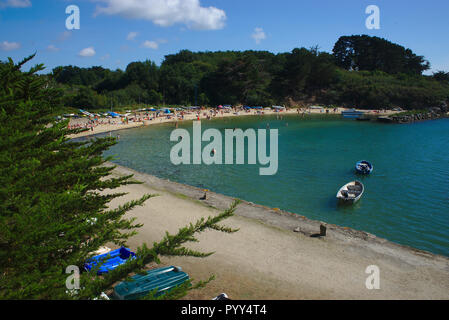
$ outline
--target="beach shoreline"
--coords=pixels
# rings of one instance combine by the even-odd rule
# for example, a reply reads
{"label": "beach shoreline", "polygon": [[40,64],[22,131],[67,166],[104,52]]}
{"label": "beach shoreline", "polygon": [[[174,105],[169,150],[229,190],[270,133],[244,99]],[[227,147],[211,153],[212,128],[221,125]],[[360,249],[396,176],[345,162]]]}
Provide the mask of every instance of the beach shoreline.
{"label": "beach shoreline", "polygon": [[[179,123],[188,121],[208,119],[208,110],[203,110],[198,114],[186,114],[182,120],[178,119],[175,115],[166,115],[155,118],[152,120],[146,120],[133,122],[129,122],[125,124],[121,123],[109,124],[102,123],[97,125],[92,129],[70,136],[70,138],[77,138],[112,132],[121,130],[167,123]],[[326,109],[305,109],[299,113],[297,109],[289,109],[279,112],[263,110],[263,113],[256,110],[251,110],[248,112],[240,111],[235,114],[237,112],[219,113],[215,116],[214,116],[209,119],[216,119],[240,117],[245,116],[260,116],[277,115],[281,117],[285,115],[296,115],[300,116],[309,114],[332,115],[340,115],[343,110],[348,110],[344,108],[336,108],[336,110],[328,108],[329,112],[323,111]],[[386,116],[398,113],[395,111],[388,110],[381,113],[377,110],[363,110],[367,115]],[[89,119],[85,118],[78,119],[71,119],[69,125],[75,126],[78,125],[86,126]],[[141,118],[144,116],[138,116]]]}
{"label": "beach shoreline", "polygon": [[[234,217],[228,219],[231,226],[241,229],[236,234],[226,235],[209,231],[193,248],[217,252],[207,259],[183,258],[164,258],[163,263],[180,264],[197,279],[205,279],[204,274],[217,274],[217,279],[212,287],[189,295],[186,299],[207,299],[209,295],[226,292],[236,299],[449,299],[449,258],[392,242],[369,233],[314,220],[292,213],[241,200]],[[144,231],[130,241],[131,246],[137,246],[143,242],[152,243],[167,230],[173,232],[195,219],[220,212],[228,207],[235,200],[230,197],[209,191],[207,200],[198,200],[205,194],[203,189],[163,179],[110,163],[115,166],[114,175],[121,176],[131,174],[144,185],[125,187],[123,191],[130,191],[129,199],[134,199],[146,190],[151,190],[170,200],[149,200],[148,207],[153,208],[151,202],[161,202],[152,209],[136,209],[130,214],[143,224]],[[370,265],[378,265],[383,276],[383,288],[379,290],[368,290],[365,286],[365,268]],[[318,237],[321,225],[327,227],[326,237]],[[230,285],[231,279],[238,279],[247,285]],[[328,273],[338,272],[340,279],[329,277]],[[258,290],[267,285],[269,290],[263,293]],[[147,217],[147,210],[156,212]],[[298,272],[305,268],[308,272]],[[287,273],[283,267],[290,268]],[[288,274],[277,274],[281,271]],[[297,269],[298,273],[291,271]]]}

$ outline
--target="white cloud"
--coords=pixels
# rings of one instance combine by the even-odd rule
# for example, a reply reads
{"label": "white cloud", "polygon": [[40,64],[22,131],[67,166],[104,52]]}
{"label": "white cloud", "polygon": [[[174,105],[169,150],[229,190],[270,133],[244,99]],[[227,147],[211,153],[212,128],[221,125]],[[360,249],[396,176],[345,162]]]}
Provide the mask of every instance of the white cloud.
{"label": "white cloud", "polygon": [[101,61],[106,60],[110,58],[110,55],[108,54],[106,54],[99,59],[101,60],[103,60]]}
{"label": "white cloud", "polygon": [[31,7],[32,5],[31,1],[29,0],[2,0],[4,1],[0,1],[0,8],[12,7],[15,8],[22,8]]}
{"label": "white cloud", "polygon": [[157,42],[153,41],[147,41],[149,40],[145,41],[142,45],[143,47],[151,49],[156,49],[154,50],[158,49],[159,45]]}
{"label": "white cloud", "polygon": [[60,50],[60,48],[57,48],[57,47],[53,45],[49,45],[47,48],[47,50],[52,52],[56,52]]}
{"label": "white cloud", "polygon": [[127,37],[127,40],[134,40],[138,34],[137,32],[130,32]]}
{"label": "white cloud", "polygon": [[261,41],[265,39],[266,39],[266,35],[262,28],[255,28],[254,31],[253,35],[252,33],[252,38],[255,40],[256,44],[260,44]]}
{"label": "white cloud", "polygon": [[84,57],[91,57],[95,55],[96,53],[93,47],[89,47],[84,49],[79,52],[79,56]]}
{"label": "white cloud", "polygon": [[20,48],[20,43],[14,42],[2,41],[4,42],[0,42],[0,50],[5,51],[10,51],[15,50]]}
{"label": "white cloud", "polygon": [[224,28],[226,17],[226,13],[222,10],[215,7],[202,7],[199,0],[93,0],[104,3],[104,6],[97,5],[96,14],[118,15],[132,19],[142,19],[151,21],[157,25],[167,27],[179,23],[187,25],[190,29],[207,30],[215,30]]}

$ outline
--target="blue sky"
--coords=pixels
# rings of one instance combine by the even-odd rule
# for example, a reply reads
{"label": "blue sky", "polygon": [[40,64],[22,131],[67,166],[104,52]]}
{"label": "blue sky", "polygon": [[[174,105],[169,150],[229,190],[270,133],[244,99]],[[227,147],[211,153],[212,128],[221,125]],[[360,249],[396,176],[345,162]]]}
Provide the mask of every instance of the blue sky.
{"label": "blue sky", "polygon": [[[318,1],[290,0],[93,0],[0,0],[0,61],[9,57],[18,60],[36,51],[35,63],[44,63],[49,71],[57,65],[75,65],[83,67],[98,65],[113,69],[119,68],[124,69],[129,62],[150,59],[160,65],[165,55],[175,53],[182,49],[197,51],[238,50],[267,50],[275,53],[291,51],[295,47],[309,47],[318,45],[320,50],[330,52],[340,35],[365,34],[382,37],[410,48],[418,55],[424,55],[431,63],[432,71],[439,70],[449,71],[449,0],[412,1],[402,0],[322,0]],[[368,5],[377,5],[380,10],[380,30],[368,30],[365,25],[366,15],[365,10]],[[77,5],[80,10],[80,29],[68,31],[65,23],[68,16],[65,12],[68,5]]]}

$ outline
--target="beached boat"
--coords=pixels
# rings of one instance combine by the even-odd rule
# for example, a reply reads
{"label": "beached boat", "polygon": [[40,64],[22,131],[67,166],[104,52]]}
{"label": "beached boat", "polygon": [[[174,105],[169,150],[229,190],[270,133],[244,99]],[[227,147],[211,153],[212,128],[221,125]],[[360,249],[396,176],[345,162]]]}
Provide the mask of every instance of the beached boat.
{"label": "beached boat", "polygon": [[373,166],[370,162],[365,160],[361,160],[356,163],[355,168],[356,172],[362,174],[370,174],[373,170]]}
{"label": "beached boat", "polygon": [[340,189],[337,193],[337,199],[338,199],[344,202],[350,203],[354,203],[358,201],[361,197],[363,195],[364,189],[364,185],[359,181],[353,181],[346,184],[342,187]]}
{"label": "beached boat", "polygon": [[178,286],[189,280],[189,276],[179,267],[172,266],[168,267],[160,268],[147,271],[145,275],[136,275],[131,277],[133,281],[119,283],[114,289],[114,298],[122,300],[133,300],[141,298],[156,290],[155,297],[168,292]]}
{"label": "beached boat", "polygon": [[357,111],[354,109],[350,109],[348,110],[342,111],[341,113],[344,118],[358,118],[363,115],[364,115],[364,112],[358,111]]}
{"label": "beached boat", "polygon": [[109,247],[103,246],[102,246],[96,251],[92,253],[96,255],[101,255],[109,252],[112,251]]}
{"label": "beached boat", "polygon": [[95,256],[91,258],[85,263],[84,267],[87,272],[95,268],[96,266],[101,265],[101,266],[97,271],[98,275],[106,273],[109,271],[114,269],[123,264],[127,262],[128,259],[135,259],[135,253],[124,247],[102,254]]}
{"label": "beached boat", "polygon": [[213,298],[212,300],[231,300],[226,293],[221,293],[221,294]]}

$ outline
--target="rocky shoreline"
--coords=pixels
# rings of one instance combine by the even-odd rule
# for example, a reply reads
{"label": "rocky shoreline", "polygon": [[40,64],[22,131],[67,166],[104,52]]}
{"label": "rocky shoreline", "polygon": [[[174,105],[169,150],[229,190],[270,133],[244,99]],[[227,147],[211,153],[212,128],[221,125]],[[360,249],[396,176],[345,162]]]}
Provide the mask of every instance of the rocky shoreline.
{"label": "rocky shoreline", "polygon": [[381,122],[390,123],[405,124],[429,120],[434,120],[449,117],[448,110],[447,106],[431,108],[426,112],[421,112],[401,114],[397,114],[389,116],[382,116],[377,118],[377,121]]}

